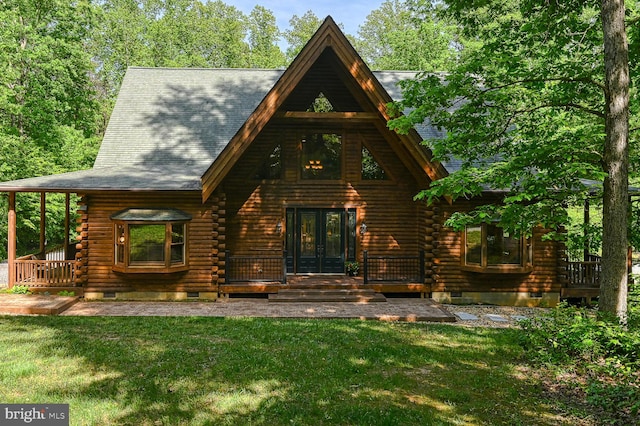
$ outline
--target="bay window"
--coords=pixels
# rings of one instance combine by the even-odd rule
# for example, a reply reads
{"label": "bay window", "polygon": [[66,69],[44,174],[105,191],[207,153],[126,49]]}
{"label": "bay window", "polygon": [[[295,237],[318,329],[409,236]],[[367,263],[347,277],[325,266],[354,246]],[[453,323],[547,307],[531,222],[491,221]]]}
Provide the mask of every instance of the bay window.
{"label": "bay window", "polygon": [[480,225],[467,226],[463,235],[462,269],[478,272],[499,273],[522,273],[531,271],[531,244],[529,239],[511,234],[506,230],[494,223],[484,223]]}
{"label": "bay window", "polygon": [[147,272],[154,273],[175,272],[188,269],[187,240],[188,226],[191,216],[179,210],[173,209],[127,209],[116,214],[111,217],[114,223],[114,270],[122,272]]}

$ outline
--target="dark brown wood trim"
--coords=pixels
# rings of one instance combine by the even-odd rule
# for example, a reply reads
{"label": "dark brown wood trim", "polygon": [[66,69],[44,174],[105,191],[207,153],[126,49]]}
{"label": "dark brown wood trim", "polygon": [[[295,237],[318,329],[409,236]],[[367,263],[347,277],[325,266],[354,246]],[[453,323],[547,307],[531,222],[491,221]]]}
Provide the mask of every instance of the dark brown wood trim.
{"label": "dark brown wood trim", "polygon": [[69,259],[69,249],[70,227],[70,194],[66,192],[65,197],[65,207],[64,230],[64,234],[65,242],[64,251],[65,259]]}
{"label": "dark brown wood trim", "polygon": [[349,121],[349,123],[368,122],[376,120],[380,120],[379,114],[372,112],[318,112],[296,111],[287,111],[285,112],[279,112],[274,115],[274,118],[279,119],[286,119],[305,120],[314,123],[319,122],[333,124],[339,123],[345,121]]}
{"label": "dark brown wood trim", "polygon": [[8,219],[8,285],[11,289],[15,284],[15,271],[16,249],[16,192],[9,192]]}
{"label": "dark brown wood trim", "polygon": [[40,220],[39,251],[40,255],[45,256],[46,244],[46,193],[41,191],[40,196]]}

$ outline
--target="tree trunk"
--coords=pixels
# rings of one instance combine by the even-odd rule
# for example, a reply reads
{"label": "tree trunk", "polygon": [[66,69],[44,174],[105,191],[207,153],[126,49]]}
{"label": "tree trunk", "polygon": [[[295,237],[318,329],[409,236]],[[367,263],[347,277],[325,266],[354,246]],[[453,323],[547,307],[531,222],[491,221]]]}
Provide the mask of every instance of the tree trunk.
{"label": "tree trunk", "polygon": [[605,70],[605,125],[604,168],[608,174],[604,182],[603,207],[603,242],[602,271],[599,307],[600,311],[614,314],[625,324],[627,313],[627,252],[628,242],[627,233],[628,211],[628,174],[629,152],[628,144],[629,124],[629,72],[628,49],[624,20],[625,16],[624,0],[602,0],[601,14],[603,26]]}

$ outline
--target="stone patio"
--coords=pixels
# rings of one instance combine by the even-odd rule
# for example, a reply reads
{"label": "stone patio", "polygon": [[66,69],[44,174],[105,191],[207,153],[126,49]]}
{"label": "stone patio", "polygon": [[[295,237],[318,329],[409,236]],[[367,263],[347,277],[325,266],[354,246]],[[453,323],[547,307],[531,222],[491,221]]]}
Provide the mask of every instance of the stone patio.
{"label": "stone patio", "polygon": [[295,318],[334,318],[391,321],[455,322],[456,318],[440,305],[428,299],[388,299],[388,303],[361,303],[345,302],[323,303],[271,303],[266,299],[224,299],[214,302],[147,302],[125,301],[78,301],[78,297],[70,297],[35,295],[20,295],[0,294],[0,314],[33,314],[79,316],[195,316],[240,317]]}

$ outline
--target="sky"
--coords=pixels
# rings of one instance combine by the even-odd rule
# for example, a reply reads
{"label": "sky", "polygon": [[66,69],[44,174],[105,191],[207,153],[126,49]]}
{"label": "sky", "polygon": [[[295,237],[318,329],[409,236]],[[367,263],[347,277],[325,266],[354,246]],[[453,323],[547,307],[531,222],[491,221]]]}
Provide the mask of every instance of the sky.
{"label": "sky", "polygon": [[343,25],[344,32],[351,35],[357,35],[358,27],[363,24],[371,11],[379,8],[384,0],[278,0],[226,0],[225,3],[236,7],[247,16],[255,6],[259,5],[264,7],[272,12],[276,18],[278,28],[283,31],[289,28],[289,20],[295,15],[300,17],[310,10],[319,18],[323,20],[330,14],[335,22]]}

